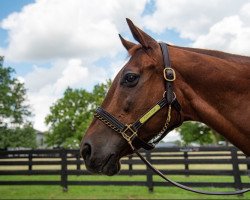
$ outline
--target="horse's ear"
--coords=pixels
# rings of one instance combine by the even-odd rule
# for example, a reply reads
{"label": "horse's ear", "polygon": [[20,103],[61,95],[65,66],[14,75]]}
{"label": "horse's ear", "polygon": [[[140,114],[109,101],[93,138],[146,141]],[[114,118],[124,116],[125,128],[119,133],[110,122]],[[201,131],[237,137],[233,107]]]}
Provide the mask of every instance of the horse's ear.
{"label": "horse's ear", "polygon": [[125,40],[119,33],[119,37],[123,45],[127,50],[128,52],[133,46],[137,45],[136,44],[127,40]]}
{"label": "horse's ear", "polygon": [[153,44],[158,43],[155,40],[143,31],[134,25],[132,21],[130,19],[126,18],[126,20],[133,36],[135,40],[137,40],[142,46],[147,48],[153,45]]}

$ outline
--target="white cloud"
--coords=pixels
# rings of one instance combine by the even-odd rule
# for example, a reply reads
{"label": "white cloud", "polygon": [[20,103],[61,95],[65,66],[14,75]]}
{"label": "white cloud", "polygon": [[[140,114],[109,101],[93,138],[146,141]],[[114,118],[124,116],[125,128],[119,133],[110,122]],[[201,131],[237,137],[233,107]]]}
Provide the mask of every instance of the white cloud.
{"label": "white cloud", "polygon": [[236,1],[232,0],[209,0],[205,1],[195,0],[156,0],[156,9],[154,13],[144,17],[144,21],[145,27],[149,28],[152,31],[160,33],[165,31],[168,29],[172,29],[178,32],[182,38],[186,38],[192,41],[191,46],[203,48],[209,48],[241,54],[250,55],[250,48],[248,44],[250,40],[250,2],[243,0]]}
{"label": "white cloud", "polygon": [[107,78],[113,75],[113,70],[111,69],[107,70],[100,67],[94,66],[85,67],[83,61],[79,59],[71,59],[67,60],[61,60],[57,62],[50,68],[45,68],[36,66],[33,71],[28,74],[24,77],[22,77],[28,89],[28,98],[32,108],[33,113],[35,114],[34,119],[34,127],[40,130],[46,130],[47,128],[44,123],[44,119],[49,113],[49,107],[59,98],[61,98],[63,93],[67,87],[76,88],[85,88],[89,90],[96,84],[100,82],[104,82]]}
{"label": "white cloud", "polygon": [[209,48],[226,51],[234,53],[249,55],[250,55],[250,47],[248,44],[250,40],[250,25],[249,27],[245,26],[244,25],[242,21],[239,17],[240,16],[230,16],[232,17],[227,17],[222,20],[211,27],[209,31],[206,35],[202,35],[199,37],[197,39],[193,44],[193,46],[203,48]]}
{"label": "white cloud", "polygon": [[249,11],[250,7],[250,3],[244,5],[237,15],[231,15],[233,16],[223,18],[222,20],[216,23],[209,29],[208,33],[203,35],[199,36],[193,44],[194,47],[205,48],[210,48],[219,50],[226,51],[233,53],[241,54],[249,56],[250,54],[250,46],[248,45],[250,40],[250,20],[249,22],[250,17]]}
{"label": "white cloud", "polygon": [[79,86],[79,82],[84,82],[84,80],[88,79],[89,73],[89,71],[87,67],[83,67],[81,66],[82,64],[81,60],[75,59],[74,60],[70,60],[67,67],[63,70],[62,75],[57,81],[55,84],[55,91],[56,93],[60,93],[66,89],[70,84],[71,87],[75,87]]}
{"label": "white cloud", "polygon": [[44,131],[48,130],[48,128],[45,124],[45,118],[49,113],[49,109],[52,104],[57,100],[58,96],[55,96],[46,94],[42,94],[39,92],[35,93],[28,93],[28,96],[32,111],[32,112],[34,115],[32,118],[33,124],[35,129],[42,131]]}
{"label": "white cloud", "polygon": [[115,55],[120,48],[120,44],[117,35],[118,31],[124,30],[125,22],[125,17],[139,18],[146,4],[146,0],[141,0],[137,1],[129,0],[125,1],[121,0],[108,0],[104,2],[99,0],[72,0],[37,0],[35,3],[25,6],[21,12],[12,14],[1,22],[1,27],[9,32],[9,44],[5,54],[9,59],[18,61],[37,60],[48,60],[58,58],[67,58],[76,57],[91,61],[108,55],[111,56]]}
{"label": "white cloud", "polygon": [[53,62],[52,67],[49,68],[45,68],[41,66],[39,67],[35,65],[32,70],[32,71],[25,75],[25,84],[28,89],[29,87],[29,92],[36,92],[38,91],[45,86],[48,85],[52,84],[58,79],[62,76],[62,71],[64,70],[65,66],[65,62],[61,61],[58,61],[54,63]]}
{"label": "white cloud", "polygon": [[237,13],[242,6],[247,1],[241,0],[237,1],[231,0],[209,0],[205,1],[195,0],[167,0],[169,1],[161,0],[155,0],[156,4],[156,9],[154,13],[150,15],[145,16],[144,21],[146,27],[153,31],[162,32],[167,29],[174,29],[181,34],[182,37],[194,40],[197,37],[202,34],[205,34],[212,25],[227,16],[233,15]]}

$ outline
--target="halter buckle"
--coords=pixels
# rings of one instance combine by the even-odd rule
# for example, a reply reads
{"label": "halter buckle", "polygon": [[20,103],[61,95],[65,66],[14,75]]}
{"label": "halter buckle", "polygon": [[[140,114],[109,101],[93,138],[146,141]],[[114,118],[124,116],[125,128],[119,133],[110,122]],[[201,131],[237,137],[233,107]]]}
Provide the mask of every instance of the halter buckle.
{"label": "halter buckle", "polygon": [[[174,69],[169,67],[165,67],[167,68],[164,68],[163,72],[164,78],[167,82],[168,81],[172,82],[176,79],[176,75]],[[169,78],[167,72],[167,71],[171,71],[171,72],[173,76],[172,78]]]}
{"label": "halter buckle", "polygon": [[[134,149],[134,148],[132,144],[132,142],[134,138],[135,137],[137,136],[137,132],[133,130],[132,125],[132,124],[127,125],[126,123],[125,127],[126,127],[121,133],[122,137],[128,142],[132,149],[133,151]],[[132,133],[132,135],[130,136],[126,134],[127,131],[131,131]]]}

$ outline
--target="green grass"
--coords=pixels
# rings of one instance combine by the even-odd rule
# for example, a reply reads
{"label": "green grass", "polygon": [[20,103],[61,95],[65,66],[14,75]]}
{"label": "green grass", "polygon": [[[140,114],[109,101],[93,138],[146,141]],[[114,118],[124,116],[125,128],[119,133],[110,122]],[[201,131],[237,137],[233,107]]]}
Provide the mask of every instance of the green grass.
{"label": "green grass", "polygon": [[[242,197],[238,196],[219,196],[217,195],[213,196],[201,195],[189,192],[179,189],[175,187],[154,187],[154,192],[148,192],[148,188],[144,186],[69,186],[69,190],[67,192],[63,192],[61,186],[0,186],[0,199],[250,199],[250,192],[246,194]],[[76,181],[85,180],[110,180],[114,181],[123,180],[131,181],[133,180],[137,181],[141,180],[145,180],[145,176],[115,176],[111,177],[103,176],[69,176],[69,180],[78,180]],[[232,177],[204,176],[192,176],[188,177],[182,176],[171,176],[172,180],[185,181],[207,181],[214,182],[219,181],[232,182]],[[60,180],[60,176],[0,176],[0,180]],[[202,188],[198,188],[204,190],[217,191],[232,190],[234,189]],[[249,182],[249,177],[244,177],[244,182]],[[161,180],[158,177],[154,176],[154,179],[158,181]]]}
{"label": "green grass", "polygon": [[[104,175],[89,175],[75,176],[71,175],[73,176],[68,176],[68,180],[71,181],[146,181],[146,177],[145,175],[139,176],[141,175],[133,176],[126,176],[118,175],[109,177]],[[233,177],[231,176],[187,176],[189,177],[182,175],[170,175],[167,177],[175,181],[186,182],[234,182]],[[33,181],[60,181],[60,176],[54,175],[39,175],[41,176],[34,175],[28,176],[30,175],[24,176],[19,175],[15,176],[0,176],[0,180],[3,181],[13,181],[17,180],[22,181],[26,180]],[[242,176],[241,178],[242,182],[248,183],[250,182],[250,178],[247,176]],[[154,182],[155,181],[164,181],[159,176],[155,175],[153,177]]]}
{"label": "green grass", "polygon": [[124,187],[116,186],[70,186],[68,192],[62,192],[61,187],[57,186],[0,186],[0,199],[249,199],[250,195],[245,193],[244,197],[234,196],[211,196],[195,194],[193,193],[184,191],[177,188],[169,187],[166,188],[162,187],[155,187],[154,192],[150,193],[146,187],[132,186],[122,186]]}

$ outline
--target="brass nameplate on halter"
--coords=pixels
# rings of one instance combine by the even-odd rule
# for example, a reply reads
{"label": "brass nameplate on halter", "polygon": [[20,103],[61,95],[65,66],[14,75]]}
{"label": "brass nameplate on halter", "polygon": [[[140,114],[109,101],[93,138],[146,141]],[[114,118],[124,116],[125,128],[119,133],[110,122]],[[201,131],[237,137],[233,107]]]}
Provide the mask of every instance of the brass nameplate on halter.
{"label": "brass nameplate on halter", "polygon": [[139,121],[143,124],[144,123],[151,117],[159,110],[160,110],[161,107],[157,104],[158,105],[156,105],[152,108],[142,117],[141,117]]}

